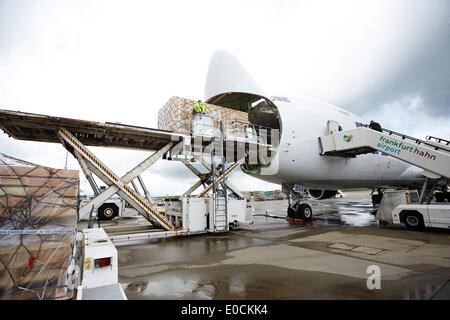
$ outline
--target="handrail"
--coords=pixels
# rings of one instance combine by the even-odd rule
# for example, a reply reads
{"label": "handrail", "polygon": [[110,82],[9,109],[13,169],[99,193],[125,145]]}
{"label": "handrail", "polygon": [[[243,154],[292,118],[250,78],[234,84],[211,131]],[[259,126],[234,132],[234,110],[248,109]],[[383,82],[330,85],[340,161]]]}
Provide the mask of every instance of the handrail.
{"label": "handrail", "polygon": [[[273,143],[269,143],[267,138],[272,136],[273,128],[266,126],[254,124],[250,122],[243,121],[237,120],[233,120],[235,121],[230,122],[231,125],[235,123],[240,123],[245,125],[244,130],[245,134],[247,134],[245,129],[247,128],[251,128],[254,133],[256,138],[256,142],[259,144],[262,144],[270,147],[271,145],[273,148],[274,144]],[[261,130],[259,129],[262,129],[267,130],[266,141],[262,141],[262,138],[260,134],[257,133]],[[233,130],[236,128],[230,128]],[[270,141],[272,142],[272,138]]]}
{"label": "handrail", "polygon": [[238,120],[234,120],[230,122],[230,124],[239,123],[245,124],[246,126],[256,128],[256,127],[271,130],[275,129],[267,126],[259,125],[249,122]]}
{"label": "handrail", "polygon": [[[260,129],[266,129],[269,133],[275,129],[262,125],[258,125],[245,121],[237,120],[235,119],[231,121],[226,121],[224,124],[226,125],[225,130],[225,139],[232,137],[236,138],[236,132],[244,134],[243,137],[246,139],[251,139],[248,141],[253,141],[256,143],[267,146],[273,146],[273,144],[266,141],[261,141],[261,136],[256,132]],[[213,130],[212,134],[214,138],[218,138],[218,130],[217,126],[215,126],[214,121],[210,127]],[[254,138],[248,138],[246,130],[247,128],[251,128],[255,136]],[[193,118],[188,123],[188,127],[190,132],[192,133],[193,127]],[[243,124],[243,127],[239,127],[235,124]],[[211,116],[205,115],[205,117],[213,118]],[[271,134],[267,134],[267,138],[271,136]]]}
{"label": "handrail", "polygon": [[118,187],[123,191],[131,198],[139,204],[150,217],[163,226],[168,230],[174,230],[173,226],[162,216],[154,209],[149,205],[139,196],[127,185],[119,185],[120,178],[116,175],[108,168],[102,163],[87,149],[71,136],[71,134],[64,129],[62,127],[59,131],[59,134],[61,134],[67,139],[75,146],[77,147],[77,151],[81,152],[85,156],[96,165],[97,168],[111,180],[115,182]]}
{"label": "handrail", "polygon": [[446,152],[450,153],[450,150],[446,148],[442,147],[436,145],[420,139],[410,136],[391,130],[384,128],[382,128],[383,132],[387,133],[390,135],[395,135],[401,137],[403,141],[404,140],[407,139],[413,141],[417,144],[419,145],[422,144],[432,147],[436,150],[442,150]]}
{"label": "handrail", "polygon": [[443,143],[444,141],[445,145],[449,146],[450,145],[450,141],[445,139],[433,136],[430,136],[430,135],[426,137],[426,140],[435,140],[439,143]]}

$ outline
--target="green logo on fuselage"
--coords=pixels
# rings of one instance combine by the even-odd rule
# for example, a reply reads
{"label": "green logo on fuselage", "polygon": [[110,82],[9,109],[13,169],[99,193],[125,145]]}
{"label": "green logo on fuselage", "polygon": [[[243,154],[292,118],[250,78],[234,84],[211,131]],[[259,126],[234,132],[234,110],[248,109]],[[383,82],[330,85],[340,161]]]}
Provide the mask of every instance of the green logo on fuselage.
{"label": "green logo on fuselage", "polygon": [[352,140],[353,136],[351,135],[344,135],[343,138],[344,141],[349,142]]}

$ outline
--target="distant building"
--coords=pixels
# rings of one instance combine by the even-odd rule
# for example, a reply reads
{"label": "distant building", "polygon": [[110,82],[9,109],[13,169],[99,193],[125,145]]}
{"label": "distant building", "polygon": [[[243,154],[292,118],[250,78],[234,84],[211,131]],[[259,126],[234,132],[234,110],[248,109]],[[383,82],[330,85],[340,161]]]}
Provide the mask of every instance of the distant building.
{"label": "distant building", "polygon": [[252,196],[255,201],[262,201],[279,200],[283,200],[288,198],[288,195],[280,190],[274,190],[272,191],[250,191],[244,192],[244,195],[248,198],[246,199],[251,199]]}

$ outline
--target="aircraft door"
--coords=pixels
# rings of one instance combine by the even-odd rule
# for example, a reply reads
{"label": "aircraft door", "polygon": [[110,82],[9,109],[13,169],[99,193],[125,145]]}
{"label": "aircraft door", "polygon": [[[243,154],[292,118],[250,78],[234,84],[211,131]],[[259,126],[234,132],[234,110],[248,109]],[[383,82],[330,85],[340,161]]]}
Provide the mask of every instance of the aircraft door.
{"label": "aircraft door", "polygon": [[336,132],[341,131],[342,131],[342,128],[340,124],[336,121],[332,120],[328,120],[326,126],[326,135],[330,135]]}

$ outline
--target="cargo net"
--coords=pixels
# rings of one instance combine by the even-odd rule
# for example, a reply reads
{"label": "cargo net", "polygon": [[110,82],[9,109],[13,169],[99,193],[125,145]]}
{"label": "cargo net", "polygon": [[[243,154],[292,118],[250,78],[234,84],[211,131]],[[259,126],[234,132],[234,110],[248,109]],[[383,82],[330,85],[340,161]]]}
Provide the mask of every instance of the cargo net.
{"label": "cargo net", "polygon": [[41,166],[17,159],[0,153],[0,299],[69,299],[73,297],[73,291],[79,269],[76,266],[77,249],[76,244],[77,210],[79,182],[78,171],[72,170],[59,170]]}
{"label": "cargo net", "polygon": [[[161,129],[180,133],[189,134],[191,133],[191,124],[193,107],[196,101],[173,96],[169,100],[160,110],[158,113],[158,128]],[[250,125],[247,113],[240,111],[211,104],[206,104],[206,115],[212,117],[214,127],[219,129],[219,122],[223,120],[228,133],[232,135],[237,135],[244,132],[246,126]]]}

